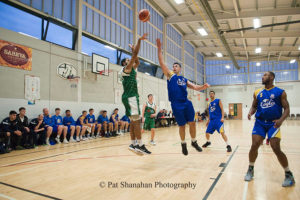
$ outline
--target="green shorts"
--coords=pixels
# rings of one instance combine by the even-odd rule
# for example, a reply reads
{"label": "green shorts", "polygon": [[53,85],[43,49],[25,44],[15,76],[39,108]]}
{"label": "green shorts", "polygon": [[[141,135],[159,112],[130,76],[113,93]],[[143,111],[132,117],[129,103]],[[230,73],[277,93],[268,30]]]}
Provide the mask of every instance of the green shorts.
{"label": "green shorts", "polygon": [[150,118],[146,117],[145,120],[143,129],[145,130],[149,130],[149,131],[153,128],[155,128],[155,118]]}
{"label": "green shorts", "polygon": [[139,96],[138,98],[138,96],[135,96],[127,98],[122,98],[122,102],[125,108],[126,112],[126,114],[128,117],[134,115],[140,115]]}

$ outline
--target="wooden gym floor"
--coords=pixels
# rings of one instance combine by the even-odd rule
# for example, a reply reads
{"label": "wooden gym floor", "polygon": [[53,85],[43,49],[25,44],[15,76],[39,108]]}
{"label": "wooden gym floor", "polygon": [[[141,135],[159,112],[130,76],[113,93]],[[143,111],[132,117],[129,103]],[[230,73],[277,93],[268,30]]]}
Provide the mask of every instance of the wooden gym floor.
{"label": "wooden gym floor", "polygon": [[[40,147],[30,150],[16,151],[0,156],[0,199],[116,199],[142,199],[146,200],[159,199],[189,199],[245,199],[300,199],[300,139],[299,135],[300,121],[286,121],[282,126],[282,148],[289,160],[289,165],[294,174],[297,184],[291,188],[282,188],[281,184],[284,178],[284,173],[270,147],[265,144],[260,148],[258,157],[255,167],[255,179],[249,183],[242,181],[248,166],[248,153],[251,142],[251,132],[254,121],[239,120],[225,121],[225,128],[233,149],[233,153],[227,153],[222,139],[216,132],[211,138],[212,146],[199,153],[191,147],[189,133],[187,136],[189,156],[182,156],[178,131],[178,127],[156,129],[156,146],[147,145],[152,155],[138,156],[127,149],[129,142],[129,134],[115,138],[104,138],[65,145],[61,144],[49,147]],[[197,123],[197,138],[200,146],[205,142],[205,123]],[[173,183],[189,184],[186,189],[182,188],[174,189]],[[142,184],[147,188],[129,188],[128,184],[133,183]],[[149,144],[149,132],[143,135],[143,141]],[[126,182],[128,187],[122,188],[121,184]],[[155,182],[160,182],[164,185],[155,185]],[[194,190],[191,184],[196,184]]]}

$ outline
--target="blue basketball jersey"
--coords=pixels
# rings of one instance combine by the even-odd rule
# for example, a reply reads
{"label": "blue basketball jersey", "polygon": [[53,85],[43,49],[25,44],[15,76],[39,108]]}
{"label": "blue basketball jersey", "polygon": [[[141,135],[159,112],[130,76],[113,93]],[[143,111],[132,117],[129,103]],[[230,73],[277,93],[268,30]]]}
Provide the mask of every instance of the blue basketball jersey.
{"label": "blue basketball jersey", "polygon": [[96,119],[95,121],[95,116],[93,115],[88,114],[86,117],[87,123],[95,123]]}
{"label": "blue basketball jersey", "polygon": [[[119,120],[119,115],[117,115],[119,114],[115,115],[114,119],[117,121]],[[111,117],[115,114],[112,114],[110,118],[110,122],[114,122],[113,118]]]}
{"label": "blue basketball jersey", "polygon": [[63,120],[61,116],[59,114],[58,116],[54,115],[53,114],[52,119],[55,125],[63,125]]}
{"label": "blue basketball jersey", "polygon": [[219,104],[220,100],[221,99],[214,99],[214,100],[210,102],[208,106],[209,114],[209,119],[212,120],[221,120],[222,116],[222,112]]}
{"label": "blue basketball jersey", "polygon": [[273,88],[268,89],[262,88],[255,91],[255,95],[258,102],[257,109],[255,117],[258,119],[270,121],[277,119],[279,119],[282,115],[282,108],[283,108],[281,104],[281,96],[284,90],[274,86]]}
{"label": "blue basketball jersey", "polygon": [[188,80],[182,76],[179,76],[175,74],[174,73],[168,81],[167,79],[167,83],[169,100],[171,103],[176,102],[183,102],[187,101],[187,82]]}
{"label": "blue basketball jersey", "polygon": [[82,125],[81,122],[82,119],[83,123],[85,123],[86,116],[85,118],[82,114],[80,117],[79,116],[76,122],[76,125]]}
{"label": "blue basketball jersey", "polygon": [[66,115],[63,119],[63,125],[67,126],[70,125],[75,125],[75,121],[72,116],[68,117]]}

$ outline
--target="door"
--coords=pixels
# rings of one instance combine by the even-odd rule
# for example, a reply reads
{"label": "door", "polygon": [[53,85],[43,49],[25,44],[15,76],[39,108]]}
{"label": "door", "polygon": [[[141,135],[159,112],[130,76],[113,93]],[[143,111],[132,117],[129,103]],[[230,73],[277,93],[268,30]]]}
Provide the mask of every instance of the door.
{"label": "door", "polygon": [[229,114],[230,114],[232,119],[242,119],[242,103],[230,103],[229,106]]}

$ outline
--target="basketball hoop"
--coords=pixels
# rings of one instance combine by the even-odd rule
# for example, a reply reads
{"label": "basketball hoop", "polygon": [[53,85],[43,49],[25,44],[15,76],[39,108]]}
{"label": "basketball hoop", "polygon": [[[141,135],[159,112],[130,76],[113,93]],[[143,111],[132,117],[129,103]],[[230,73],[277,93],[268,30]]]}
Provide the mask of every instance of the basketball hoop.
{"label": "basketball hoop", "polygon": [[79,76],[71,76],[73,75],[69,76],[68,75],[67,80],[69,80],[71,84],[71,86],[69,87],[73,88],[77,88],[78,82],[80,78]]}
{"label": "basketball hoop", "polygon": [[106,76],[110,76],[109,75],[110,72],[111,74],[112,70],[100,70],[102,71],[98,71],[97,74]]}

